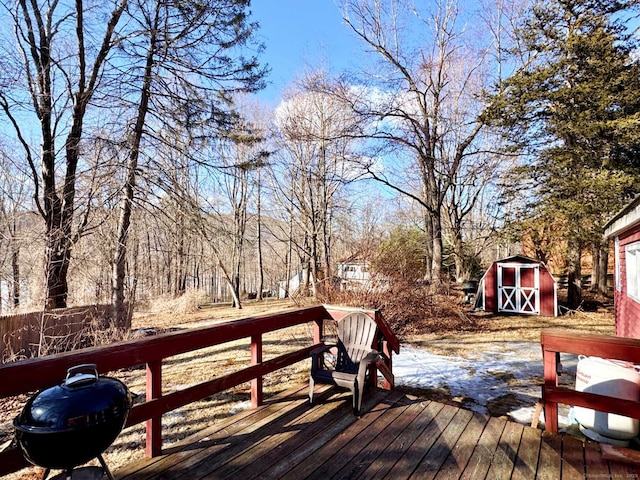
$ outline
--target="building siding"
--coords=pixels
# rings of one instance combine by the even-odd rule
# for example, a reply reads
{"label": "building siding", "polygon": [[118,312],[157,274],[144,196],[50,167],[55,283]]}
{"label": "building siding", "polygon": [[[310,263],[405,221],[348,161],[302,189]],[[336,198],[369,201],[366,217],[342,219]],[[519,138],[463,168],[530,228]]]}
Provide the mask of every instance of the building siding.
{"label": "building siding", "polygon": [[621,290],[614,289],[615,301],[615,309],[616,335],[621,337],[640,338],[640,303],[627,295],[626,268],[626,256],[625,247],[630,244],[640,241],[640,225],[619,235],[619,245],[618,250],[620,263],[619,268]]}

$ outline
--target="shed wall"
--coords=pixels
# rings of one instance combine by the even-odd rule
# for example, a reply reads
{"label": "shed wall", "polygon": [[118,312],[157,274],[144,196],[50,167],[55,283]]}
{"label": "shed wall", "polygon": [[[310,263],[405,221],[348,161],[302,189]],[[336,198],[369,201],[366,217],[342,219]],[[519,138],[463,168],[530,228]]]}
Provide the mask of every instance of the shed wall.
{"label": "shed wall", "polygon": [[490,267],[485,275],[484,283],[485,311],[490,311],[497,314],[498,308],[497,279],[497,264],[495,261]]}
{"label": "shed wall", "polygon": [[547,269],[541,264],[540,267],[540,316],[556,316],[557,312],[557,297],[555,281],[553,277]]}
{"label": "shed wall", "polygon": [[[544,264],[536,262],[528,262],[524,261],[519,263],[528,264],[535,263],[539,263],[540,299],[540,316],[556,316],[557,312],[557,302],[555,281],[553,277],[544,265]],[[498,313],[498,306],[497,275],[498,265],[505,262],[495,261],[489,268],[485,274],[483,283],[484,305],[485,311],[490,311],[494,313]],[[505,263],[514,264],[513,260]]]}

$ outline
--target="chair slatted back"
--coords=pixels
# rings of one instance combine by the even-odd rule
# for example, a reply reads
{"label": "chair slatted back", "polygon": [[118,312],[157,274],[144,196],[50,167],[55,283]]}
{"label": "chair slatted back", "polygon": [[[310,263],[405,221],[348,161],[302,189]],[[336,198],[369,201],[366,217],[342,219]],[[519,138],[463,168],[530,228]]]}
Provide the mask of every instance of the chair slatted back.
{"label": "chair slatted back", "polygon": [[343,317],[337,324],[338,336],[338,356],[336,362],[336,371],[348,373],[357,373],[358,369],[358,362],[364,358],[372,349],[372,344],[375,337],[377,326],[374,320],[364,313],[354,312]]}

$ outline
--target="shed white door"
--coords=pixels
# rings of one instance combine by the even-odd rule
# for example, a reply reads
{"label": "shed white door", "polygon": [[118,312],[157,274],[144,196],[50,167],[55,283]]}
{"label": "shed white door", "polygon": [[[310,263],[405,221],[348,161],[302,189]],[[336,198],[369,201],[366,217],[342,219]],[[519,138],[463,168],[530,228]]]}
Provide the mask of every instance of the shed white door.
{"label": "shed white door", "polygon": [[539,266],[536,264],[507,264],[497,264],[498,307],[498,311],[512,313],[540,314],[539,281]]}

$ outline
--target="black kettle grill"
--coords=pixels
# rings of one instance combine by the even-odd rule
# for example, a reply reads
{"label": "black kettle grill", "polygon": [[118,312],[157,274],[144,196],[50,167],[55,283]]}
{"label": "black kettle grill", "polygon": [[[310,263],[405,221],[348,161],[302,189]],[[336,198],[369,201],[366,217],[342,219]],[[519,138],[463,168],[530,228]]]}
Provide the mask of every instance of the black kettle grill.
{"label": "black kettle grill", "polygon": [[50,469],[66,470],[69,479],[73,468],[95,458],[99,460],[106,475],[113,479],[104,461],[102,454],[118,436],[124,426],[131,404],[131,395],[127,387],[118,379],[98,375],[96,364],[84,364],[70,368],[63,383],[39,392],[28,400],[22,411],[14,420],[16,439],[27,460],[34,464],[45,468],[43,479],[48,476]]}

